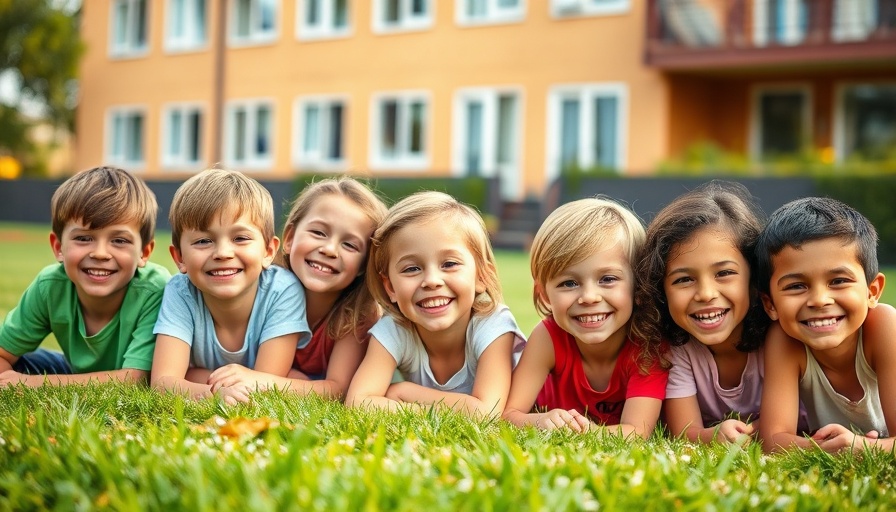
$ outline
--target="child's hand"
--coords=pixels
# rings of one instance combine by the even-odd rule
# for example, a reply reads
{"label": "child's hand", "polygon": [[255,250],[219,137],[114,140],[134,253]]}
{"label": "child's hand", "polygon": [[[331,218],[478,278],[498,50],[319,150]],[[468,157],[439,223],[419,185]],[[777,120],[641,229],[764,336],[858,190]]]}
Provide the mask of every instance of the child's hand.
{"label": "child's hand", "polygon": [[830,424],[822,427],[813,434],[812,438],[821,449],[830,453],[836,453],[843,450],[862,451],[877,440],[880,435],[875,431],[869,432],[867,436],[854,433],[843,425],[835,424]]}
{"label": "child's hand", "polygon": [[716,426],[715,439],[721,441],[743,445],[750,441],[750,437],[755,433],[754,425],[735,419],[729,419],[723,421]]}
{"label": "child's hand", "polygon": [[215,395],[223,399],[224,403],[228,405],[235,405],[240,402],[247,403],[250,401],[249,395],[250,391],[246,386],[238,385],[236,386],[222,387],[213,392]]}
{"label": "child's hand", "polygon": [[573,409],[568,410],[554,409],[544,413],[536,414],[536,419],[534,424],[537,428],[545,430],[551,430],[563,428],[568,428],[577,432],[585,432],[589,430],[591,426],[590,420],[579,412]]}
{"label": "child's hand", "polygon": [[225,387],[238,386],[250,387],[254,389],[266,389],[272,382],[270,374],[255,371],[238,364],[230,364],[221,367],[215,370],[209,375],[207,384],[212,387],[212,391],[216,393],[220,389]]}

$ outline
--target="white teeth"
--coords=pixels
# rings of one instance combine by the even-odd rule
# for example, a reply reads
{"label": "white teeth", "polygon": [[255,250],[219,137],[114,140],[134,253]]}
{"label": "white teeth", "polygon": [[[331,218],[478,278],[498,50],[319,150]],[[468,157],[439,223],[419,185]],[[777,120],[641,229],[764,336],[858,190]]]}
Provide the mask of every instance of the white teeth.
{"label": "white teeth", "polygon": [[424,308],[432,308],[444,306],[450,303],[452,299],[441,297],[443,298],[436,298],[424,300],[419,303],[420,306]]}
{"label": "white teeth", "polygon": [[722,311],[721,310],[708,313],[698,313],[691,315],[694,318],[700,323],[712,325],[721,322],[725,315],[727,311]]}
{"label": "white teeth", "polygon": [[334,269],[330,267],[324,266],[318,263],[310,261],[307,261],[308,265],[313,268],[322,272],[329,273],[335,273]]}
{"label": "white teeth", "polygon": [[610,315],[605,313],[604,314],[584,315],[579,316],[575,317],[578,322],[585,323],[598,323],[603,321]]}
{"label": "white teeth", "polygon": [[823,319],[810,320],[805,323],[810,327],[824,327],[834,325],[837,323],[838,319],[836,318],[827,318]]}
{"label": "white teeth", "polygon": [[217,270],[209,272],[213,276],[228,276],[233,275],[239,272],[239,270],[235,269],[225,269],[221,270]]}
{"label": "white teeth", "polygon": [[112,271],[107,270],[93,269],[87,269],[86,272],[87,273],[92,276],[103,277],[104,277],[108,276],[112,274]]}

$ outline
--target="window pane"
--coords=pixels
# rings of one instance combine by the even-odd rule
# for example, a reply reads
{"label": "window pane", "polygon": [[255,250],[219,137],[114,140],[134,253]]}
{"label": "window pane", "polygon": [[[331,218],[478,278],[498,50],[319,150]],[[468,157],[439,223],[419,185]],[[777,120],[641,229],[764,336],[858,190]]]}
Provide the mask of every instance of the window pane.
{"label": "window pane", "polygon": [[424,105],[419,102],[415,102],[410,105],[411,123],[409,152],[413,154],[418,154],[422,152],[423,148],[423,141]]}
{"label": "window pane", "polygon": [[334,8],[333,20],[334,18],[334,27],[340,28],[348,26],[348,9],[347,0],[335,0],[333,10]]}
{"label": "window pane", "polygon": [[129,119],[128,139],[125,150],[126,152],[125,156],[126,160],[133,162],[139,162],[143,160],[143,150],[142,146],[143,134],[143,120],[142,115],[136,114],[132,114]]}
{"label": "window pane", "polygon": [[182,124],[182,115],[181,111],[177,110],[171,112],[170,116],[169,151],[169,155],[177,157],[182,157],[182,139],[183,135]]}
{"label": "window pane", "polygon": [[799,153],[804,139],[803,128],[803,113],[805,98],[801,92],[775,92],[773,93],[766,93],[761,97],[760,108],[761,155],[770,156]]}
{"label": "window pane", "polygon": [[497,139],[496,157],[497,163],[502,164],[512,163],[513,157],[513,142],[515,111],[516,106],[514,97],[511,95],[501,95],[498,100]]}
{"label": "window pane", "polygon": [[467,15],[472,18],[486,17],[487,11],[486,0],[466,0]]}
{"label": "window pane", "polygon": [[186,20],[186,7],[185,2],[188,0],[172,0],[171,11],[171,35],[177,39],[181,39],[185,36],[186,28],[185,22]]}
{"label": "window pane", "polygon": [[188,148],[188,160],[191,162],[198,162],[199,160],[201,129],[201,114],[197,111],[193,111],[188,116],[188,136],[187,140]]}
{"label": "window pane", "polygon": [[426,15],[426,0],[412,0],[412,4],[411,9],[412,15]]}
{"label": "window pane", "polygon": [[329,147],[326,155],[331,159],[337,160],[342,158],[342,128],[343,106],[340,104],[333,104],[330,109],[329,130]]}
{"label": "window pane", "polygon": [[262,32],[271,32],[274,28],[276,12],[274,0],[258,0],[260,12],[260,21],[259,30]]}
{"label": "window pane", "polygon": [[306,11],[306,23],[309,25],[315,25],[319,23],[319,4],[318,0],[305,0],[307,8]]}
{"label": "window pane", "polygon": [[483,134],[482,125],[483,105],[477,101],[471,101],[467,106],[467,124],[466,131],[467,133],[465,162],[468,175],[477,176],[481,173],[482,143]]}
{"label": "window pane", "polygon": [[846,156],[858,156],[866,160],[884,161],[896,157],[896,86],[882,86],[864,85],[850,88],[844,95],[844,105]]}
{"label": "window pane", "polygon": [[234,113],[234,139],[232,142],[234,149],[234,159],[239,162],[245,161],[246,156],[246,113],[243,108],[239,108]]}
{"label": "window pane", "polygon": [[195,0],[195,23],[196,37],[195,42],[200,43],[204,42],[206,38],[206,0]]}
{"label": "window pane", "polygon": [[316,152],[319,147],[319,108],[315,105],[307,105],[305,108],[305,115],[304,136],[303,147],[305,152]]}
{"label": "window pane", "polygon": [[578,163],[579,140],[579,101],[576,99],[564,99],[561,105],[561,122],[560,147],[561,169],[565,170],[569,167]]}
{"label": "window pane", "polygon": [[595,152],[593,160],[599,167],[616,169],[616,144],[618,135],[616,131],[617,123],[617,98],[613,97],[599,97],[594,99],[595,131]]}
{"label": "window pane", "polygon": [[147,27],[146,12],[146,0],[137,0],[136,4],[135,23],[136,26],[134,28],[136,32],[134,43],[136,47],[143,47],[146,42],[146,31]]}
{"label": "window pane", "polygon": [[115,20],[114,25],[115,25],[113,38],[116,48],[126,43],[128,6],[125,1],[121,0],[115,5]]}
{"label": "window pane", "polygon": [[267,156],[270,150],[270,129],[271,119],[270,108],[265,106],[260,106],[257,111],[256,122],[256,135],[255,156],[262,157]]}
{"label": "window pane", "polygon": [[398,105],[395,100],[382,102],[381,119],[381,138],[380,145],[383,157],[395,157],[397,152],[397,131]]}
{"label": "window pane", "polygon": [[400,0],[386,0],[384,8],[385,9],[384,16],[384,20],[388,23],[397,23],[400,18]]}
{"label": "window pane", "polygon": [[114,114],[112,122],[112,130],[111,137],[112,141],[111,148],[111,154],[115,159],[119,159],[123,158],[124,154],[123,146],[125,125],[124,127],[124,117],[120,114]]}
{"label": "window pane", "polygon": [[519,4],[519,0],[498,0],[498,3],[499,7],[509,8],[518,6]]}

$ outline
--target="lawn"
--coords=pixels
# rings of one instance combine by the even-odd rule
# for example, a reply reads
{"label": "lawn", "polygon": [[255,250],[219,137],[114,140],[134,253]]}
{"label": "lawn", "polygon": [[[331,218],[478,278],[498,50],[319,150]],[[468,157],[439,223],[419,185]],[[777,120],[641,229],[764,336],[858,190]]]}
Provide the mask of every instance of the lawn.
{"label": "lawn", "polygon": [[[405,410],[394,414],[346,409],[338,402],[274,391],[257,394],[252,404],[226,407],[214,401],[192,402],[142,387],[117,384],[48,389],[0,388],[0,510],[90,509],[170,510],[463,510],[892,510],[896,503],[896,459],[890,454],[833,456],[812,450],[773,456],[763,456],[757,446],[699,446],[657,435],[644,443],[598,434],[549,433],[516,428],[499,421],[474,421],[450,412]],[[45,227],[0,224],[2,274],[0,278],[0,317],[4,316],[39,267],[52,262]],[[501,252],[498,262],[507,300],[525,332],[535,324],[526,255]],[[165,233],[153,259],[170,266]]]}

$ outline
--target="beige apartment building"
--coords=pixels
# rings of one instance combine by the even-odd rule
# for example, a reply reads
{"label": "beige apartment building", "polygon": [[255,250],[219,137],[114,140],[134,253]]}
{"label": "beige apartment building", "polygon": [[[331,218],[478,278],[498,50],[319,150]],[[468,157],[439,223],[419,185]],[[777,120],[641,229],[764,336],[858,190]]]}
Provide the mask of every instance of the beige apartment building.
{"label": "beige apartment building", "polygon": [[891,0],[84,0],[81,23],[88,50],[82,66],[77,124],[76,168],[116,164],[152,179],[180,179],[216,163],[266,179],[288,179],[303,172],[350,172],[380,176],[498,176],[506,200],[537,196],[568,166],[607,168],[626,175],[652,174],[660,162],[705,139],[757,159],[828,147],[840,161],[857,154],[876,156],[896,142],[896,14]]}

